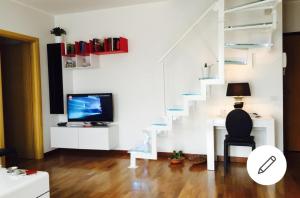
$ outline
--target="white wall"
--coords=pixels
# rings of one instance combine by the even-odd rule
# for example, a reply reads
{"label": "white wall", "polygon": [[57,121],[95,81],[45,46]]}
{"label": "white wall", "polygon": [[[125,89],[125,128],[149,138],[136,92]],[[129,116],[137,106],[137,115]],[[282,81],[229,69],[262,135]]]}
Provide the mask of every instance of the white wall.
{"label": "white wall", "polygon": [[4,1],[0,1],[0,29],[19,33],[39,38],[40,42],[40,55],[41,69],[42,91],[43,119],[44,141],[44,151],[46,152],[50,150],[50,126],[57,122],[57,116],[50,116],[49,103],[48,78],[47,53],[46,48],[46,44],[53,42],[53,38],[48,31],[54,26],[54,17],[43,13],[20,5],[7,0],[2,0]]}
{"label": "white wall", "polygon": [[287,1],[287,0],[283,2],[283,30],[285,33],[290,32],[299,32],[300,30],[300,25],[299,21],[300,15],[300,1]]}
{"label": "white wall", "polygon": [[[129,53],[101,57],[101,68],[93,70],[87,70],[73,71],[73,88],[75,93],[94,92],[113,92],[115,96],[115,118],[119,125],[120,141],[119,149],[129,149],[142,140],[141,130],[149,125],[156,118],[163,115],[163,91],[162,66],[157,62],[160,57],[170,46],[200,15],[212,1],[205,1],[191,0],[187,3],[180,0],[173,0],[164,2],[72,14],[60,15],[55,17],[56,25],[67,29],[69,41],[86,40],[96,37],[113,36],[126,36],[129,40]],[[281,58],[282,44],[281,11],[279,7],[279,27],[274,36],[275,47],[269,51],[257,51],[255,57],[255,64],[254,68],[247,66],[227,66],[226,71],[226,77],[228,81],[250,81],[253,94],[251,98],[247,99],[245,108],[250,111],[254,111],[263,115],[273,115],[276,120],[276,142],[279,147],[283,148],[282,127],[282,79]],[[167,104],[175,104],[181,101],[179,95],[182,91],[197,91],[199,87],[197,78],[201,76],[201,65],[206,62],[211,63],[216,63],[216,38],[213,23],[215,13],[211,13],[203,22],[178,48],[168,59],[166,67],[167,83]],[[169,152],[175,149],[181,149],[187,153],[206,153],[206,139],[205,135],[208,116],[219,114],[221,110],[228,110],[232,108],[233,99],[225,97],[226,85],[213,87],[211,91],[212,95],[206,102],[200,102],[192,108],[191,116],[176,121],[174,130],[166,137],[159,138],[159,151],[165,151]],[[250,150],[233,149],[233,155],[245,156]],[[256,131],[258,145],[264,144],[264,135]],[[223,130],[217,140],[221,146],[224,134]],[[219,145],[217,153],[222,154],[222,149]]]}

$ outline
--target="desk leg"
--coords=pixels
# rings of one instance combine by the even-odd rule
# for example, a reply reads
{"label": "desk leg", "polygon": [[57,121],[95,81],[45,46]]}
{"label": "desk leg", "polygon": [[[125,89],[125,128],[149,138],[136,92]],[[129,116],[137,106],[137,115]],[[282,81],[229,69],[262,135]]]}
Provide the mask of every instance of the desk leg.
{"label": "desk leg", "polygon": [[275,146],[275,123],[273,119],[266,127],[266,144],[269,145]]}
{"label": "desk leg", "polygon": [[211,121],[208,125],[207,134],[207,169],[210,170],[214,171],[215,169],[215,159],[214,142],[214,127],[212,122]]}

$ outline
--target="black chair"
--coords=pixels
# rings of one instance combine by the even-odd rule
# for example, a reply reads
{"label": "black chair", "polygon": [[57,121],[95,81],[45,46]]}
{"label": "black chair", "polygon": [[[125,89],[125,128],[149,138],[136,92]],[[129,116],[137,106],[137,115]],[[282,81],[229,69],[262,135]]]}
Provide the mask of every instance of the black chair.
{"label": "black chair", "polygon": [[0,157],[6,157],[10,159],[7,160],[7,164],[5,164],[9,166],[16,165],[18,164],[18,155],[16,150],[12,148],[3,148],[5,149],[0,149]]}
{"label": "black chair", "polygon": [[235,109],[228,114],[226,118],[226,123],[225,123],[228,134],[228,135],[225,136],[224,145],[224,168],[226,172],[230,158],[229,160],[229,154],[228,150],[231,145],[236,146],[248,146],[252,147],[252,150],[254,150],[256,146],[255,144],[254,137],[250,135],[252,130],[253,124],[252,120],[249,114],[241,109]]}

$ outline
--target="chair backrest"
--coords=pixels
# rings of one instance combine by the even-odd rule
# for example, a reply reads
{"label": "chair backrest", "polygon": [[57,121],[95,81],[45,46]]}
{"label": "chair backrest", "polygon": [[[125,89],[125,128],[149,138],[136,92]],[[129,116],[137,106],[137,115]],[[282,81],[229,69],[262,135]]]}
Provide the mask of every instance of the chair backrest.
{"label": "chair backrest", "polygon": [[252,119],[248,113],[241,109],[235,109],[228,114],[226,118],[226,123],[225,123],[228,134],[232,137],[238,137],[240,138],[245,137],[249,137],[251,133],[253,125]]}

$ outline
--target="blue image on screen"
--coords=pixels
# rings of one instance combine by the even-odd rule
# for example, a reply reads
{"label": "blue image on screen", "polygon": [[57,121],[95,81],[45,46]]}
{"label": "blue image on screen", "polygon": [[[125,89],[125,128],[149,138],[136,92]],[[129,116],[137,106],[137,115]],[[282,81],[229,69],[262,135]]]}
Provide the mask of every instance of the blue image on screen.
{"label": "blue image on screen", "polygon": [[101,104],[101,100],[100,96],[79,96],[73,97],[75,96],[70,96],[68,99],[68,117],[69,119],[78,120],[82,120],[91,121],[96,120],[101,116],[102,112]]}

